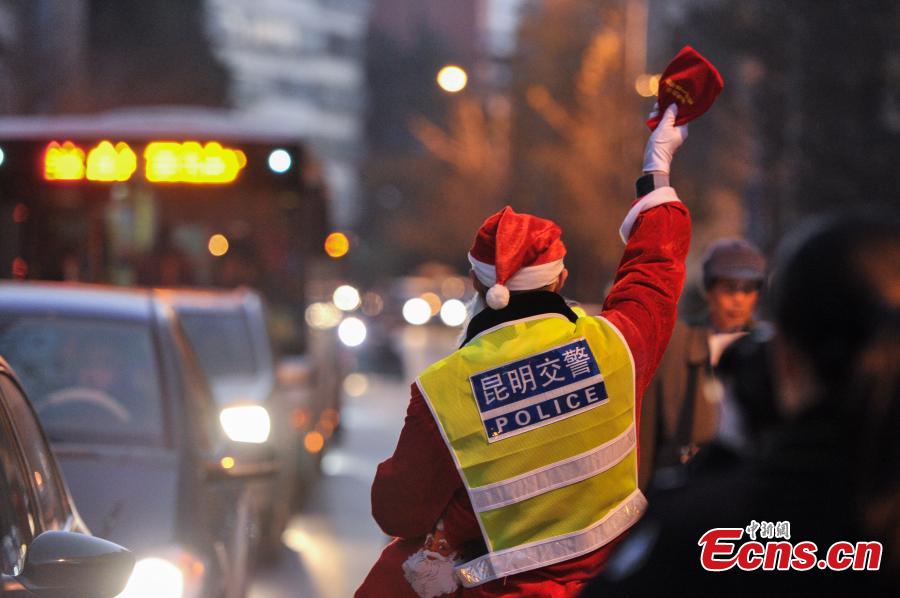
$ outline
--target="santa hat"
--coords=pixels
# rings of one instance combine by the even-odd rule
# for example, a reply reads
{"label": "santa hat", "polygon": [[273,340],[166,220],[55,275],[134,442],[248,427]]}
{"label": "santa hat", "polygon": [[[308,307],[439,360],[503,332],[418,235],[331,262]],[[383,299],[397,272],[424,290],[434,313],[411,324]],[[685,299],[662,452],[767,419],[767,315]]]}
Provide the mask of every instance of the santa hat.
{"label": "santa hat", "polygon": [[509,291],[538,289],[555,281],[564,268],[563,259],[567,251],[561,239],[561,229],[552,221],[525,214],[516,213],[509,205],[486,220],[479,229],[468,256],[477,279],[489,289],[486,294],[486,303],[493,309],[502,309],[509,303]]}

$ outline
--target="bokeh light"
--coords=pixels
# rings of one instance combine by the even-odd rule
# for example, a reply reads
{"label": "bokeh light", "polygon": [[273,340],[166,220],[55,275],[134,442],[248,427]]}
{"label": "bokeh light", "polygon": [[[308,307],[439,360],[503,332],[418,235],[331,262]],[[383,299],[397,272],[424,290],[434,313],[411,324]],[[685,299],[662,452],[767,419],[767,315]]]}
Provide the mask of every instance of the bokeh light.
{"label": "bokeh light", "polygon": [[269,154],[268,161],[269,168],[274,172],[280,174],[286,172],[291,168],[292,160],[290,153],[283,149],[276,149]]}
{"label": "bokeh light", "polygon": [[441,308],[442,302],[439,296],[432,292],[426,292],[421,295],[421,298],[427,302],[431,311],[431,316],[435,316],[439,313]]}
{"label": "bokeh light", "polygon": [[467,316],[467,311],[463,302],[457,299],[450,299],[444,303],[440,311],[441,320],[448,326],[455,327],[461,325],[465,320]]}
{"label": "bokeh light", "polygon": [[360,294],[357,289],[350,285],[341,285],[333,292],[333,302],[341,311],[352,311],[359,307],[361,302]]}
{"label": "bokeh light", "polygon": [[29,269],[28,263],[21,257],[14,257],[12,264],[11,270],[14,278],[19,279],[23,279],[27,276]]}
{"label": "bokeh light", "polygon": [[660,74],[645,74],[640,75],[636,78],[634,87],[638,94],[644,97],[652,97],[658,95],[658,91],[660,79]]}
{"label": "bokeh light", "polygon": [[343,383],[343,389],[346,394],[351,397],[358,397],[363,395],[369,389],[369,381],[367,376],[358,372],[354,372],[345,377]]}
{"label": "bokeh light", "polygon": [[327,236],[324,244],[324,248],[327,255],[335,259],[345,256],[349,251],[350,245],[348,237],[344,233],[338,232],[333,232]]}
{"label": "bokeh light", "polygon": [[365,323],[359,319],[354,317],[350,317],[343,320],[338,327],[338,337],[345,346],[352,347],[356,347],[360,345],[364,342],[367,335],[367,329]]}
{"label": "bokeh light", "polygon": [[216,233],[210,237],[208,243],[208,249],[211,254],[216,257],[220,257],[226,254],[229,248],[229,243],[227,238],[224,235]]}
{"label": "bokeh light", "polygon": [[17,224],[21,224],[27,221],[29,217],[29,210],[27,206],[23,203],[17,203],[13,210],[13,222]]}
{"label": "bokeh light", "polygon": [[432,315],[431,307],[426,300],[417,297],[407,300],[402,309],[403,318],[410,324],[415,325],[422,325],[428,322]]}
{"label": "bokeh light", "polygon": [[367,316],[373,317],[381,314],[384,308],[384,302],[382,298],[378,293],[372,292],[366,292],[362,298],[362,304],[361,308],[363,313]]}
{"label": "bokeh light", "polygon": [[445,91],[452,93],[456,93],[462,90],[466,87],[468,80],[468,76],[465,70],[458,66],[454,65],[447,65],[440,69],[436,78],[438,85]]}
{"label": "bokeh light", "polygon": [[308,306],[305,312],[305,318],[307,323],[314,329],[323,330],[332,329],[340,323],[343,316],[340,310],[331,303],[317,302]]}
{"label": "bokeh light", "polygon": [[462,299],[466,291],[466,281],[464,278],[456,276],[452,276],[443,280],[441,284],[441,294],[448,299]]}
{"label": "bokeh light", "polygon": [[304,448],[310,453],[314,454],[318,453],[323,449],[325,442],[324,436],[319,431],[311,431],[304,436]]}

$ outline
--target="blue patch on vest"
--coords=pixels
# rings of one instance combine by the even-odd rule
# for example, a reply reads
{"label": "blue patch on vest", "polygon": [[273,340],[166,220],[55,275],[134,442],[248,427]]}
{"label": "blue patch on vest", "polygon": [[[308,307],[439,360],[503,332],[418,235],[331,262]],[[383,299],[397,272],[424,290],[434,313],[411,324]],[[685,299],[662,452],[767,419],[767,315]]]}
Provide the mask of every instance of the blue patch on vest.
{"label": "blue patch on vest", "polygon": [[576,414],[606,401],[608,397],[599,367],[586,340],[578,340],[471,376],[470,381],[489,442],[493,442]]}

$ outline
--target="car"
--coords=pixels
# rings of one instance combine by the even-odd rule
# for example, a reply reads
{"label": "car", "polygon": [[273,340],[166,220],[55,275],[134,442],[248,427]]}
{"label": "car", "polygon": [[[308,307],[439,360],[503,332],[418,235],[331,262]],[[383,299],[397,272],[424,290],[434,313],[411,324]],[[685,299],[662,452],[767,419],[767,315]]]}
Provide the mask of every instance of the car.
{"label": "car", "polygon": [[139,559],[124,596],[137,595],[153,586],[152,595],[159,598],[202,596],[241,598],[245,594],[250,572],[253,525],[247,479],[273,475],[278,467],[268,454],[251,455],[226,435],[208,384],[172,308],[151,290],[68,283],[0,282],[0,351],[16,370],[48,436],[86,523],[102,536],[131,548]]}
{"label": "car", "polygon": [[268,331],[264,303],[260,294],[248,287],[231,290],[187,289],[162,289],[158,291],[160,297],[173,307],[209,381],[218,407],[224,413],[260,405],[271,414],[270,434],[264,434],[264,425],[257,429],[251,428],[245,418],[234,420],[243,426],[232,434],[243,433],[246,440],[269,443],[276,452],[281,466],[280,473],[265,486],[256,485],[260,531],[260,555],[263,560],[274,560],[281,551],[281,534],[287,526],[298,485],[311,483],[316,461],[311,453],[304,448],[304,437],[312,428],[314,410],[310,392],[297,392],[296,388],[280,384],[276,372],[275,354]]}
{"label": "car", "polygon": [[0,356],[0,596],[56,596],[106,598],[118,595],[126,585],[134,565],[134,556],[125,548],[92,536],[78,514],[44,434],[16,376],[5,360]]}

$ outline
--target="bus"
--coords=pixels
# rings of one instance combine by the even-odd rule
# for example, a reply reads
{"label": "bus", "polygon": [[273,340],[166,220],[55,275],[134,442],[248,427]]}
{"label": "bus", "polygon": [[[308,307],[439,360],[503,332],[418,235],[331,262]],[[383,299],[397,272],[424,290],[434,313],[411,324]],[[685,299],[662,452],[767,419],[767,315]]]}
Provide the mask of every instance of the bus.
{"label": "bus", "polygon": [[326,255],[323,243],[329,234],[328,197],[320,166],[302,140],[284,131],[280,124],[225,110],[163,107],[122,110],[92,115],[27,116],[0,117],[0,279],[34,279],[154,287],[254,288],[265,298],[271,336],[287,386],[303,387],[313,406],[294,415],[298,431],[324,418],[330,432],[340,411],[340,355],[333,331],[314,330],[305,323],[308,292],[321,292],[337,274],[335,261]]}
{"label": "bus", "polygon": [[280,349],[288,354],[303,353],[306,342],[303,315],[306,288],[329,261],[321,246],[328,232],[327,194],[319,165],[302,142],[271,124],[222,110],[160,108],[118,111],[96,115],[0,117],[0,278],[53,280],[149,286],[251,287],[263,292],[273,316],[273,328]]}

